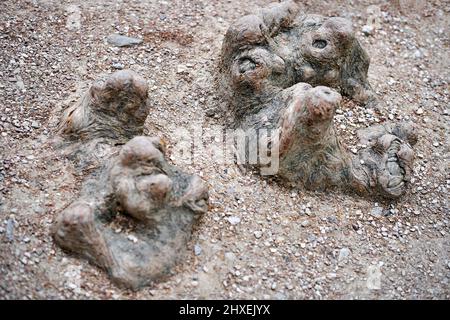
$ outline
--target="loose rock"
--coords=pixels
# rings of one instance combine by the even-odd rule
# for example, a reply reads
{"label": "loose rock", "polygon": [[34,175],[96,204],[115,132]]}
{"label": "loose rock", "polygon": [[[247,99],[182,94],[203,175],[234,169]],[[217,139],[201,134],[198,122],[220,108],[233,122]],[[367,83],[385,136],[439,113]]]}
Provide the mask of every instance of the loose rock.
{"label": "loose rock", "polygon": [[380,290],[381,288],[381,279],[382,275],[381,270],[381,266],[379,265],[372,265],[367,268],[367,280],[366,285],[367,283],[367,288],[371,290]]}
{"label": "loose rock", "polygon": [[107,39],[107,42],[112,45],[118,47],[126,47],[140,44],[143,40],[142,39],[134,38],[117,34],[112,34],[114,35],[110,35]]}

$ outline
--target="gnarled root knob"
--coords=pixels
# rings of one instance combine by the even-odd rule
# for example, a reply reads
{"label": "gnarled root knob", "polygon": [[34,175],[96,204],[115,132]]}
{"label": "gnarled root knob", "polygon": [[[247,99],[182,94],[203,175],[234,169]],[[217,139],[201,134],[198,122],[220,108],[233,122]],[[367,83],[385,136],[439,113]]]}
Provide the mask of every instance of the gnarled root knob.
{"label": "gnarled root knob", "polygon": [[335,110],[339,105],[342,97],[332,89],[320,86],[313,88],[310,84],[301,83],[282,91],[283,100],[287,102],[279,122],[280,135],[279,144],[279,175],[292,182],[298,183],[309,189],[322,190],[332,187],[336,187],[361,194],[367,194],[389,198],[395,198],[401,196],[406,190],[412,170],[413,158],[413,151],[411,147],[417,140],[416,128],[410,123],[391,125],[387,124],[368,128],[360,132],[361,143],[367,146],[354,158],[341,145],[333,127],[333,119]]}
{"label": "gnarled root knob", "polygon": [[82,98],[74,105],[65,110],[58,127],[57,135],[54,140],[54,144],[66,156],[74,161],[78,167],[93,167],[101,165],[103,161],[115,153],[118,145],[122,145],[134,136],[142,134],[145,121],[149,111],[147,84],[145,80],[131,70],[124,70],[113,73],[105,82],[98,82],[92,85]]}
{"label": "gnarled root knob", "polygon": [[414,125],[410,123],[401,123],[394,126],[389,124],[370,127],[360,132],[361,143],[367,146],[365,149],[361,150],[354,162],[355,172],[357,172],[358,178],[366,187],[369,192],[375,192],[384,197],[391,198],[396,198],[405,193],[412,171],[414,157],[414,153],[412,147],[417,141],[417,131]]}
{"label": "gnarled root knob", "polygon": [[335,91],[327,87],[313,87],[309,84],[301,83],[287,89],[284,93],[290,97],[287,107],[280,120],[280,175],[291,181],[299,183],[310,189],[325,189],[332,186],[340,185],[345,178],[349,161],[347,156],[341,147],[335,133],[332,122],[336,107],[340,104],[341,96]]}
{"label": "gnarled root knob", "polygon": [[79,102],[65,111],[60,123],[58,132],[63,135],[75,140],[87,140],[97,138],[101,138],[117,140],[127,140],[138,134],[142,133],[143,125],[148,114],[148,107],[146,102],[148,94],[147,92],[148,88],[146,81],[131,70],[124,70],[113,73],[104,83],[98,82],[91,86],[87,93],[83,96]]}

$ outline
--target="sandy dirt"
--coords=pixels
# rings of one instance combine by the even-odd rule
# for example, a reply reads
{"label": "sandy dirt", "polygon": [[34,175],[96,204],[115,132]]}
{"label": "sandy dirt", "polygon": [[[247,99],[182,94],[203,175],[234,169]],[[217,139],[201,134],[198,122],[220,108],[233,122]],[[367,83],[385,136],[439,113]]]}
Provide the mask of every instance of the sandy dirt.
{"label": "sandy dirt", "polygon": [[[360,147],[355,143],[357,129],[388,121],[412,120],[420,127],[413,178],[408,193],[398,201],[388,202],[334,192],[313,192],[289,188],[270,178],[262,178],[254,172],[212,162],[206,154],[200,155],[192,163],[173,152],[178,127],[202,127],[206,136],[225,123],[224,103],[213,85],[223,36],[231,22],[271,1],[168,0],[164,1],[112,0],[64,1],[42,0],[2,0],[0,8],[0,299],[7,299],[203,299],[207,298],[258,299],[450,299],[449,157],[450,1],[301,1],[304,12],[345,17],[352,21],[362,44],[372,58],[368,78],[381,100],[377,110],[367,109],[348,101],[338,111],[334,121],[340,136],[351,150]],[[49,143],[62,110],[75,102],[94,80],[103,78],[118,68],[131,68],[148,80],[152,107],[146,123],[146,134],[162,136],[168,145],[169,161],[188,172],[200,175],[210,186],[211,208],[194,232],[187,258],[167,281],[133,292],[115,287],[103,271],[63,251],[53,243],[49,229],[58,213],[77,197],[83,177],[90,172],[77,173],[70,162],[52,150]],[[143,39],[143,44],[125,48],[111,47],[105,39],[114,32]],[[381,10],[379,27],[366,35],[361,31],[368,22],[368,5],[377,5]]]}

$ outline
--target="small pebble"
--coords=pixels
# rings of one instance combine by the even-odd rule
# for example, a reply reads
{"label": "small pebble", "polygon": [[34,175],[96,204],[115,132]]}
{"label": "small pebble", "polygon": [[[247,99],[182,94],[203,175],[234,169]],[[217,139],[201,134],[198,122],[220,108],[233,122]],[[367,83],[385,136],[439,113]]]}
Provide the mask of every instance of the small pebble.
{"label": "small pebble", "polygon": [[39,122],[35,121],[32,121],[31,126],[32,128],[36,129],[40,128],[40,126]]}
{"label": "small pebble", "polygon": [[121,63],[113,63],[112,66],[114,69],[120,70],[124,69],[124,65]]}
{"label": "small pebble", "polygon": [[257,239],[260,239],[262,236],[262,232],[260,231],[256,231],[255,230],[254,235]]}
{"label": "small pebble", "polygon": [[339,262],[342,262],[348,259],[351,253],[350,249],[345,247],[341,249],[340,248],[338,259]]}
{"label": "small pebble", "polygon": [[235,225],[239,223],[240,223],[241,219],[239,217],[231,216],[232,217],[228,217],[226,218],[229,223],[233,225]]}
{"label": "small pebble", "polygon": [[362,28],[362,31],[365,36],[367,36],[371,35],[374,31],[374,30],[373,26],[368,25],[364,25]]}
{"label": "small pebble", "polygon": [[142,43],[142,39],[139,39],[125,36],[116,34],[112,34],[114,35],[110,35],[107,39],[107,42],[111,45],[118,47],[125,47],[135,45]]}
{"label": "small pebble", "polygon": [[301,225],[302,227],[306,227],[310,225],[310,222],[307,220],[303,220],[305,221],[302,221]]}
{"label": "small pebble", "polygon": [[194,253],[197,257],[198,256],[201,254],[202,250],[203,249],[199,246],[201,245],[196,244],[194,247]]}
{"label": "small pebble", "polygon": [[137,243],[138,239],[133,235],[128,235],[127,238],[129,240],[133,242],[133,243]]}
{"label": "small pebble", "polygon": [[9,242],[14,240],[14,224],[15,226],[14,220],[10,218],[11,219],[8,219],[6,227],[6,236]]}
{"label": "small pebble", "polygon": [[375,206],[377,207],[375,207],[371,210],[370,214],[375,217],[379,217],[382,216],[383,212],[383,207]]}

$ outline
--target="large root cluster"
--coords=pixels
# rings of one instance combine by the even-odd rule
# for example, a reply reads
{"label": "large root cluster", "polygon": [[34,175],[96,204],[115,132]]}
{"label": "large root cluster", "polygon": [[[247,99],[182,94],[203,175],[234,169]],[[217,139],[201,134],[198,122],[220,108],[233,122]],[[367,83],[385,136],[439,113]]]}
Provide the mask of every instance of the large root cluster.
{"label": "large root cluster", "polygon": [[53,228],[54,239],[63,248],[77,253],[106,270],[117,284],[134,289],[161,279],[170,274],[172,268],[183,256],[194,225],[200,216],[208,210],[208,189],[199,177],[186,174],[180,171],[165,160],[163,142],[158,138],[141,136],[144,122],[148,114],[146,81],[130,71],[121,71],[114,74],[104,83],[93,85],[77,105],[67,110],[63,117],[59,131],[64,141],[62,145],[65,152],[78,154],[78,159],[91,158],[100,147],[112,156],[102,160],[102,164],[84,184],[80,197],[66,208],[59,216]]}
{"label": "large root cluster", "polygon": [[251,15],[243,17],[231,25],[224,39],[220,63],[220,89],[228,101],[234,116],[234,127],[249,130],[272,129],[280,135],[270,147],[279,154],[279,176],[312,189],[321,190],[331,187],[354,191],[358,193],[393,198],[400,196],[405,192],[410,176],[413,159],[412,145],[416,140],[415,128],[410,124],[386,125],[369,128],[361,135],[367,147],[355,156],[350,155],[340,143],[333,126],[333,119],[336,109],[341,102],[341,93],[362,104],[371,105],[376,103],[375,95],[367,79],[369,57],[355,37],[350,21],[340,18],[328,18],[317,15],[303,15],[293,1],[273,4]]}

